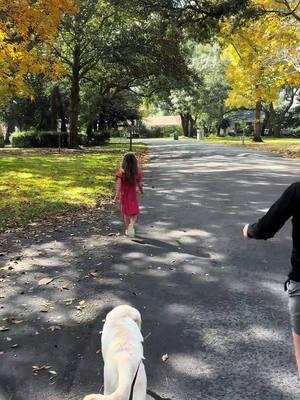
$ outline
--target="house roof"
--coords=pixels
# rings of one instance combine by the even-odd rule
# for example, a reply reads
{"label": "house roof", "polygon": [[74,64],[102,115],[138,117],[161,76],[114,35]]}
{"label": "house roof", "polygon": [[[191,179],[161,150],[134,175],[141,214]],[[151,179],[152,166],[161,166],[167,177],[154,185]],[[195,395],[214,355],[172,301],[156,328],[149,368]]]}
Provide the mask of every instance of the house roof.
{"label": "house roof", "polygon": [[152,116],[145,118],[143,118],[143,123],[144,123],[146,127],[162,126],[175,125],[173,126],[181,125],[181,120],[179,115],[177,116]]}

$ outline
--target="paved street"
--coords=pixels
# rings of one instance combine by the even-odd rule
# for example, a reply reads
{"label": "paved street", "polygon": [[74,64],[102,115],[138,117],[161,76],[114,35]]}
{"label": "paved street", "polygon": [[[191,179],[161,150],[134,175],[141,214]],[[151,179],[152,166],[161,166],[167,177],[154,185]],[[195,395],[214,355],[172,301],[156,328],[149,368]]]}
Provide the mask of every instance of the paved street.
{"label": "paved street", "polygon": [[[48,232],[46,225],[37,236],[30,234],[13,242],[10,252],[3,245],[4,256],[0,257],[0,325],[8,327],[10,331],[0,332],[0,400],[28,400],[81,399],[84,394],[101,391],[103,359],[98,351],[103,317],[115,304],[130,303],[142,312],[148,386],[158,399],[191,400],[297,400],[300,395],[300,386],[296,374],[287,309],[287,298],[282,286],[289,269],[291,226],[289,222],[272,241],[243,241],[241,233],[243,225],[256,220],[290,183],[299,179],[300,162],[278,156],[222,146],[185,141],[179,142],[150,140],[149,165],[145,172],[145,195],[142,199],[142,212],[135,242],[116,234],[122,227],[118,213],[114,209],[98,210],[90,220]],[[55,278],[48,284],[39,286],[37,282],[44,277]],[[52,366],[33,375],[32,366]],[[163,354],[170,355],[166,363],[161,358]]]}

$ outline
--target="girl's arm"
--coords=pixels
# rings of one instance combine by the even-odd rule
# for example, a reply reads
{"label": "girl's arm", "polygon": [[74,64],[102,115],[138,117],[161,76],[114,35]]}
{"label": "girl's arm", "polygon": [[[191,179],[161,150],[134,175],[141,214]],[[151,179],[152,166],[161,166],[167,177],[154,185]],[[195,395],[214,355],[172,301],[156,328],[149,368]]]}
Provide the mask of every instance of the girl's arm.
{"label": "girl's arm", "polygon": [[142,183],[143,182],[139,182],[138,185],[139,190],[141,194],[144,194]]}
{"label": "girl's arm", "polygon": [[116,183],[115,194],[114,201],[116,201],[120,199],[121,183],[121,179],[118,177],[117,176]]}
{"label": "girl's arm", "polygon": [[138,174],[137,181],[137,185],[139,190],[141,194],[144,194],[142,183],[142,174],[140,171]]}

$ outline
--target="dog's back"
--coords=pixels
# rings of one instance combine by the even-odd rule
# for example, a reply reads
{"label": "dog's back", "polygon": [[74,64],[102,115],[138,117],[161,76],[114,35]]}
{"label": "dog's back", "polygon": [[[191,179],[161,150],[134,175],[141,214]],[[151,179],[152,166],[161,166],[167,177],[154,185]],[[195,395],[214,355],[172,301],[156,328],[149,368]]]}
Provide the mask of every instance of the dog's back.
{"label": "dog's back", "polygon": [[134,378],[137,372],[137,377],[134,388],[133,400],[145,400],[146,396],[146,376],[144,366],[142,361],[144,357],[142,344],[143,338],[140,331],[141,323],[141,317],[139,312],[134,308],[126,305],[122,305],[115,308],[107,315],[103,329],[102,338],[102,351],[104,362],[104,396],[100,395],[85,396],[85,400],[129,400],[130,392]]}

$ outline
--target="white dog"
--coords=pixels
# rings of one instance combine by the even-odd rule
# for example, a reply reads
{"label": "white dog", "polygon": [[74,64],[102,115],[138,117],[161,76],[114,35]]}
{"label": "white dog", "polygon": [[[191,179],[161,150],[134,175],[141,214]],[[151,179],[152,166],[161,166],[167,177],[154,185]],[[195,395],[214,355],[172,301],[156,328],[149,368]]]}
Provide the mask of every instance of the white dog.
{"label": "white dog", "polygon": [[141,316],[138,310],[128,305],[122,305],[115,308],[107,314],[102,335],[102,353],[104,361],[104,395],[96,394],[85,396],[84,400],[129,400],[133,382],[136,376],[133,393],[133,400],[146,400],[146,394],[147,380],[144,366],[142,360],[144,359],[143,352],[143,338],[141,332]]}

